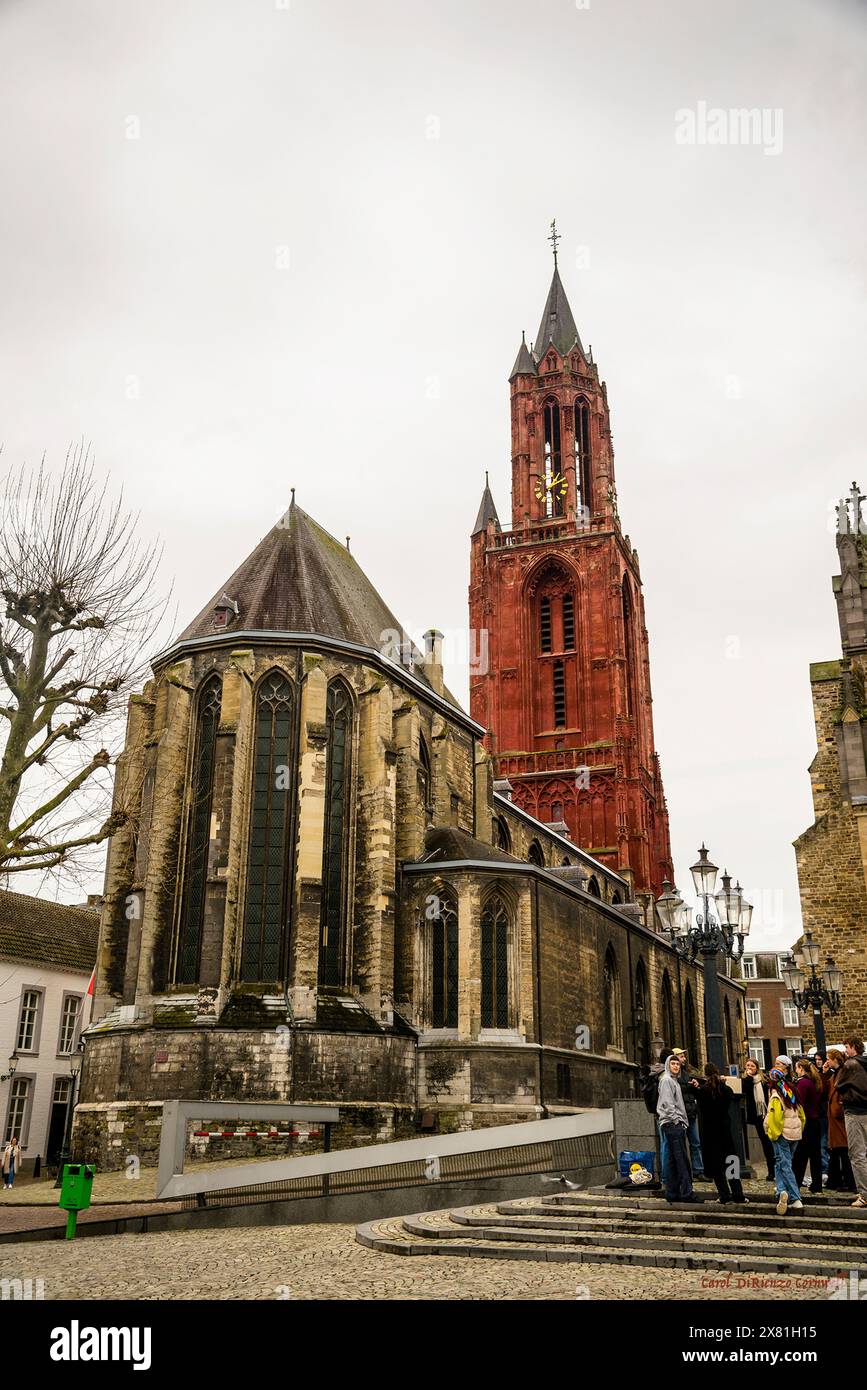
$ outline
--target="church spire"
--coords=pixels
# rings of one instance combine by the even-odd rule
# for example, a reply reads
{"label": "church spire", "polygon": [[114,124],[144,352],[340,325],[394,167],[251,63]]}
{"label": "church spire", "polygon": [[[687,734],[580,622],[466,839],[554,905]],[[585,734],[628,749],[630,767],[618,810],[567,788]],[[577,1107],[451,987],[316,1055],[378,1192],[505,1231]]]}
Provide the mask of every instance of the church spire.
{"label": "church spire", "polygon": [[493,521],[497,530],[501,528],[495,504],[489,485],[488,474],[486,470],[486,482],[477,518],[471,534],[475,535],[481,531],[485,531],[489,522]]}
{"label": "church spire", "polygon": [[561,356],[565,355],[577,341],[581,354],[585,355],[578,333],[577,327],[555,261],[555,269],[536,338],[534,344],[534,355],[538,362],[541,358],[551,343]]}

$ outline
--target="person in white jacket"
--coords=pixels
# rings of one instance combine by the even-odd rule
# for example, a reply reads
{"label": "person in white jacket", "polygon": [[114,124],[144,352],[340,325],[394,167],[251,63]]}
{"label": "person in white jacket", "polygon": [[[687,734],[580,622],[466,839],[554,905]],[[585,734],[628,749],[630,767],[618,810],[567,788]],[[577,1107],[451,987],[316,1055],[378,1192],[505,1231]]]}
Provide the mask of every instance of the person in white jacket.
{"label": "person in white jacket", "polygon": [[686,1139],[688,1128],[688,1118],[679,1081],[681,1062],[675,1054],[667,1059],[659,1084],[657,1110],[657,1118],[667,1143],[667,1162],[664,1174],[666,1202],[702,1202],[694,1193]]}

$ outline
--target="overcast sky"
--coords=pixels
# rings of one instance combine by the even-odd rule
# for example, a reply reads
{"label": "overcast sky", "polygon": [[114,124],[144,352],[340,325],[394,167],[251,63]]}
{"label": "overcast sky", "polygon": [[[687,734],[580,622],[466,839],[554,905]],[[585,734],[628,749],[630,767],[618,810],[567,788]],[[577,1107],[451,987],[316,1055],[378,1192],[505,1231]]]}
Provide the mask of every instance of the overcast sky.
{"label": "overcast sky", "polygon": [[[69,440],[83,436],[141,516],[143,534],[161,536],[183,626],[285,510],[293,484],[302,507],[344,539],[410,631],[465,629],[469,538],[487,468],[502,519],[509,517],[508,375],[523,330],[534,335],[552,272],[547,225],[557,216],[561,271],[578,325],[609,387],[621,518],[640,554],[650,635],[655,719],[681,889],[701,838],[755,898],[758,942],[786,945],[800,930],[792,840],[813,820],[807,766],[816,751],[807,664],[839,654],[833,597],[833,500],[864,468],[865,7],[850,0],[591,1],[445,0],[425,4],[396,0],[147,0],[0,0],[2,83],[0,246],[0,429],[6,462],[61,460]],[[754,144],[679,143],[684,112],[701,106],[765,111],[765,135]],[[468,676],[456,662],[446,677],[465,700]]]}

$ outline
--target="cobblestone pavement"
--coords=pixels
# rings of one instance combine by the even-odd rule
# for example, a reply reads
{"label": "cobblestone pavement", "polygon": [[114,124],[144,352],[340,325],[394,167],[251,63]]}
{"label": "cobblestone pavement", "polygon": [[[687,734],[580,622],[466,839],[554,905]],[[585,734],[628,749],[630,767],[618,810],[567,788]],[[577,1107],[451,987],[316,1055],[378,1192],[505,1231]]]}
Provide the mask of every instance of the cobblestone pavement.
{"label": "cobblestone pavement", "polygon": [[388,1255],[366,1249],[355,1242],[354,1225],[315,1225],[193,1231],[89,1238],[69,1243],[8,1244],[0,1246],[0,1278],[43,1278],[46,1299],[237,1300],[539,1300],[685,1298],[761,1299],[826,1298],[827,1292],[795,1277],[733,1274],[727,1287],[718,1287],[725,1274],[577,1264],[550,1264],[513,1260]]}

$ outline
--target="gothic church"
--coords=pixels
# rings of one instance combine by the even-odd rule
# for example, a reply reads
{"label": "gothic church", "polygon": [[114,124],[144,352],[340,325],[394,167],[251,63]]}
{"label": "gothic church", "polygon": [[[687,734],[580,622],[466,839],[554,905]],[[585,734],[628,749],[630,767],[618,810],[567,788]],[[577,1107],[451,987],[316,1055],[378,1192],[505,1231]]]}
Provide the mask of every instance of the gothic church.
{"label": "gothic church", "polygon": [[[88,1031],[75,1129],[76,1154],[119,1168],[129,1152],[154,1161],[163,1101],[230,1100],[337,1103],[342,1113],[334,1144],[347,1145],[565,1113],[633,1092],[638,1064],[649,1060],[654,1037],[704,1055],[702,970],[683,963],[655,928],[652,898],[671,871],[666,811],[653,740],[647,646],[638,560],[617,519],[606,390],[581,342],[556,267],[534,352],[523,344],[512,374],[512,529],[502,531],[487,487],[471,542],[470,625],[490,632],[490,671],[473,679],[470,717],[444,686],[439,633],[431,629],[420,654],[351,554],[294,503],[153,666],[153,677],[130,703],[125,747],[117,768],[114,806],[127,817],[109,844],[92,1024]],[[721,976],[726,1007],[742,1039],[741,988]],[[399,660],[383,638],[401,632]]]}

